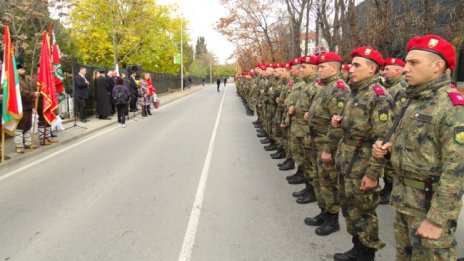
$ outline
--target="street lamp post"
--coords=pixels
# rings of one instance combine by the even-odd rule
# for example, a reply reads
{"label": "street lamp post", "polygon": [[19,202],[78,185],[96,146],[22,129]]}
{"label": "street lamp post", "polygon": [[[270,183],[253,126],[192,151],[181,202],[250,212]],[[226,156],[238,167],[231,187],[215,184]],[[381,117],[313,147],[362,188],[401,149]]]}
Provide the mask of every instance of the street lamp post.
{"label": "street lamp post", "polygon": [[181,55],[180,59],[181,69],[181,90],[183,93],[184,87],[183,78],[183,16],[181,11],[181,22],[180,30],[181,42],[180,46],[181,44],[180,50],[181,48]]}

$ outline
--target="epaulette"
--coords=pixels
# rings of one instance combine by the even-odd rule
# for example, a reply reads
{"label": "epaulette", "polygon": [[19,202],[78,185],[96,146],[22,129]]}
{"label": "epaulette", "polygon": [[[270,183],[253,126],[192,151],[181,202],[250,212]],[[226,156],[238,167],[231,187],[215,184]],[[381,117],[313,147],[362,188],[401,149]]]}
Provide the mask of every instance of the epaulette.
{"label": "epaulette", "polygon": [[338,80],[337,83],[337,87],[340,89],[345,89],[346,88],[345,84],[343,80]]}
{"label": "epaulette", "polygon": [[377,95],[378,96],[385,96],[385,92],[381,85],[377,84],[375,84],[372,88]]}
{"label": "epaulette", "polygon": [[452,91],[448,92],[449,97],[451,100],[454,106],[459,106],[457,105],[464,106],[464,97],[461,93]]}
{"label": "epaulette", "polygon": [[289,81],[287,84],[288,87],[293,87],[294,86],[294,82],[293,81]]}

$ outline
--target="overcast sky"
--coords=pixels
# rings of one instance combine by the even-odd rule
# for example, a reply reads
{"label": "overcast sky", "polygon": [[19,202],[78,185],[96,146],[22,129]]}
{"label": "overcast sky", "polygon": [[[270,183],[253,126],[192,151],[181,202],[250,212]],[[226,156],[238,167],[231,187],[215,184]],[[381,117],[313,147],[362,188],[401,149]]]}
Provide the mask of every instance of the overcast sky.
{"label": "overcast sky", "polygon": [[[199,36],[204,36],[209,51],[214,53],[218,59],[218,62],[222,64],[225,63],[227,58],[231,55],[234,49],[233,45],[223,36],[214,29],[214,27],[219,18],[226,16],[226,11],[220,3],[220,0],[157,0],[157,3],[162,4],[177,4],[180,8],[184,16],[189,22],[188,26],[189,34],[192,40],[191,44],[195,48],[196,41]],[[230,63],[235,62],[234,60],[228,60],[227,62]]]}

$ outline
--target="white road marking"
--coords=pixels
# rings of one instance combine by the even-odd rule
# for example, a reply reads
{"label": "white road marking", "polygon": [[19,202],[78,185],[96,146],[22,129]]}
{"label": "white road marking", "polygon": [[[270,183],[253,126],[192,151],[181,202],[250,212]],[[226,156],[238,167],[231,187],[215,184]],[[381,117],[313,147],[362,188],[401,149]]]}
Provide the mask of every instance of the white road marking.
{"label": "white road marking", "polygon": [[105,130],[82,140],[78,142],[68,146],[64,148],[54,152],[44,157],[30,163],[17,169],[5,175],[1,176],[0,177],[0,181],[8,178],[18,173],[34,166],[40,163],[58,155],[71,149],[89,141],[94,139],[111,131],[119,127],[115,126],[113,127]]}
{"label": "white road marking", "polygon": [[187,228],[184,238],[182,248],[179,255],[179,261],[187,261],[191,260],[192,249],[194,245],[200,216],[206,187],[206,184],[208,176],[212,158],[216,136],[221,116],[226,92],[227,88],[225,88],[217,116],[214,128],[212,134],[206,157],[204,163],[202,171],[194,201]]}

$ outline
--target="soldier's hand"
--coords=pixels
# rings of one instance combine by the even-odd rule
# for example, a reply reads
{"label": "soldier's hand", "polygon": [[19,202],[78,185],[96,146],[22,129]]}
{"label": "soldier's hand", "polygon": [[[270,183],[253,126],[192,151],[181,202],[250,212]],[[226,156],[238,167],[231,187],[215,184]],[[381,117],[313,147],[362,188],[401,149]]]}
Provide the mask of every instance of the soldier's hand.
{"label": "soldier's hand", "polygon": [[280,126],[282,128],[286,128],[287,126],[283,123],[281,123]]}
{"label": "soldier's hand", "polygon": [[333,128],[340,128],[341,124],[342,116],[338,115],[336,115],[332,116],[332,118],[331,123]]}
{"label": "soldier's hand", "polygon": [[366,176],[365,175],[361,181],[361,184],[360,189],[363,190],[368,190],[376,188],[378,184],[378,180],[374,180]]}
{"label": "soldier's hand", "polygon": [[276,99],[276,103],[280,103],[280,98],[278,96]]}
{"label": "soldier's hand", "polygon": [[321,160],[326,163],[328,163],[332,162],[332,154],[330,153],[326,153],[328,152],[323,151],[321,155]]}
{"label": "soldier's hand", "polygon": [[304,115],[304,119],[305,121],[309,121],[309,112],[306,112]]}
{"label": "soldier's hand", "polygon": [[436,240],[440,238],[443,232],[443,228],[436,226],[425,219],[420,225],[415,234],[423,238],[428,239]]}
{"label": "soldier's hand", "polygon": [[382,144],[383,142],[382,140],[378,140],[373,144],[372,155],[373,156],[376,158],[380,159],[385,158],[385,154],[386,155],[390,152],[393,145],[392,143],[388,142],[386,144]]}
{"label": "soldier's hand", "polygon": [[290,106],[288,112],[289,115],[294,115],[296,110],[295,111],[295,107],[294,106]]}

